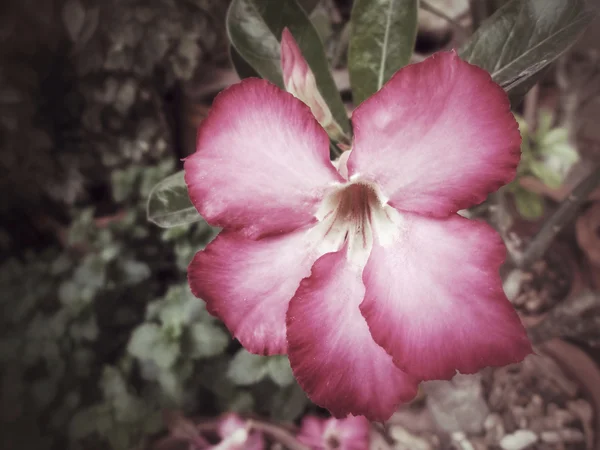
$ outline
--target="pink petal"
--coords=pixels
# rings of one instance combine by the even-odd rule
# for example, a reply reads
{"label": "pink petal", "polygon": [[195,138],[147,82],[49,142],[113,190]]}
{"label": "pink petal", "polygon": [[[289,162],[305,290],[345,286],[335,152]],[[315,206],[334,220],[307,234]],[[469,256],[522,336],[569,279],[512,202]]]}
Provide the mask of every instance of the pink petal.
{"label": "pink petal", "polygon": [[324,442],[339,442],[339,447],[331,447],[341,450],[369,450],[369,444],[370,424],[366,418],[361,416],[349,417],[345,419],[330,419],[326,425],[325,429],[324,438]]}
{"label": "pink petal", "polygon": [[314,215],[328,185],[342,179],[329,161],[329,141],[326,134],[303,103],[264,80],[247,79],[222,92],[215,100],[210,114],[200,127],[197,142],[197,151],[185,160],[185,178],[191,200],[200,213],[211,225],[242,230],[244,234],[254,238],[269,234],[291,231],[314,221]]}
{"label": "pink petal", "polygon": [[385,248],[379,242],[375,242],[363,275],[366,292],[364,301],[360,307],[375,340],[392,355],[397,365],[410,374],[421,379],[450,379],[458,369],[461,373],[474,373],[487,366],[500,366],[519,362],[532,351],[524,328],[502,289],[499,268],[505,258],[505,248],[498,234],[485,223],[468,220],[457,215],[441,220],[410,214],[404,214],[401,236]]}
{"label": "pink petal", "polygon": [[237,414],[233,413],[228,413],[223,416],[219,421],[217,426],[219,437],[224,438],[233,433],[239,429],[245,429],[246,425],[245,421],[240,418]]}
{"label": "pink petal", "polygon": [[249,428],[247,423],[234,413],[230,413],[223,417],[218,424],[218,431],[222,441],[216,446],[212,450],[263,450],[265,446],[262,433],[254,431],[249,432]]}
{"label": "pink petal", "polygon": [[361,416],[354,417],[350,416],[345,419],[338,419],[332,418],[325,420],[310,416],[306,416],[303,420],[297,439],[311,449],[342,450],[369,450],[369,444],[370,423],[365,417]]}
{"label": "pink petal", "polygon": [[397,72],[382,89],[360,105],[353,113],[354,141],[353,151],[348,163],[349,173],[379,184],[390,204],[400,210],[412,211],[440,217],[482,202],[488,194],[513,179],[520,156],[520,136],[517,124],[511,112],[507,95],[491,78],[487,72],[460,59],[455,52],[436,53],[422,62],[407,66]]}
{"label": "pink petal", "polygon": [[289,306],[286,319],[288,343],[288,353],[292,369],[299,383],[315,403],[326,408],[336,417],[344,417],[349,414],[366,416],[372,420],[384,421],[390,417],[399,403],[412,399],[417,393],[417,382],[398,369],[384,350],[373,341],[366,323],[359,310],[359,305],[364,295],[364,287],[361,278],[361,270],[347,263],[346,250],[323,255],[313,266],[311,277],[303,279]]}
{"label": "pink petal", "polygon": [[302,421],[301,427],[297,437],[300,442],[308,446],[312,449],[322,447],[324,431],[325,431],[325,420],[310,416],[305,416]]}
{"label": "pink petal", "polygon": [[307,230],[302,229],[295,232],[253,240],[245,237],[239,233],[224,230],[205,249],[196,254],[188,269],[188,278],[192,293],[206,302],[208,311],[222,320],[231,332],[249,352],[260,354],[284,354],[287,349],[285,317],[289,302],[303,278],[309,276],[311,267],[320,255],[317,242]]}

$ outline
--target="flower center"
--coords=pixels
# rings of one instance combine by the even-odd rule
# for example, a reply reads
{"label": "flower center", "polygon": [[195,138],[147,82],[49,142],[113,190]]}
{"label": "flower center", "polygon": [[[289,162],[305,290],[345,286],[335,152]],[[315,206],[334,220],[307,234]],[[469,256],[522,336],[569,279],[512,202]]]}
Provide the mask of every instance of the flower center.
{"label": "flower center", "polygon": [[324,228],[325,241],[331,245],[331,251],[336,251],[346,242],[349,258],[359,264],[365,264],[376,236],[380,242],[388,238],[398,230],[397,222],[394,215],[395,210],[387,205],[377,186],[367,182],[357,181],[340,186],[324,199],[317,215]]}

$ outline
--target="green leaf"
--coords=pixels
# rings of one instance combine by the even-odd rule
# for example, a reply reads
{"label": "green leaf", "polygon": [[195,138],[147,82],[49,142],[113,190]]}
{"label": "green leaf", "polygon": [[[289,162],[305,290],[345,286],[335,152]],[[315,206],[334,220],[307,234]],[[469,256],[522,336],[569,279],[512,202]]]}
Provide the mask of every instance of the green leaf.
{"label": "green leaf", "polygon": [[184,172],[181,171],[164,179],[155,186],[150,193],[147,205],[147,216],[148,220],[163,228],[167,228],[191,223],[203,220],[189,199],[186,185],[184,179]]}
{"label": "green leaf", "polygon": [[268,363],[268,372],[271,379],[278,385],[282,387],[288,386],[293,383],[295,379],[290,365],[288,357],[284,355],[278,355],[276,356],[270,356]]}
{"label": "green leaf", "polygon": [[228,378],[237,385],[252,385],[262,380],[269,372],[269,357],[252,354],[241,348],[231,361],[227,373]]}
{"label": "green leaf", "polygon": [[279,391],[275,394],[270,403],[270,411],[271,417],[279,421],[293,421],[299,418],[305,410],[310,401],[300,386],[296,382]]}
{"label": "green leaf", "polygon": [[544,209],[543,198],[537,194],[528,191],[519,187],[514,190],[515,204],[519,213],[520,213],[522,217],[528,220],[534,220],[539,218],[542,216]]}
{"label": "green leaf", "polygon": [[190,356],[193,358],[209,358],[221,354],[225,349],[230,341],[229,336],[221,328],[214,324],[208,323],[195,323],[189,328],[190,345],[191,343]]}
{"label": "green leaf", "polygon": [[398,70],[409,63],[414,47],[417,29],[418,0],[355,0],[351,16],[351,33],[349,45],[349,55],[348,66],[354,102],[356,106],[379,90],[391,77]]}
{"label": "green leaf", "polygon": [[[460,52],[462,58],[490,72],[493,79],[509,93],[523,93],[535,83],[537,74],[569,48],[583,32],[594,16],[586,7],[585,0],[512,0],[497,11],[476,31],[470,40]],[[515,104],[519,99],[515,95],[511,95],[511,101]]]}
{"label": "green leaf", "polygon": [[280,41],[283,29],[287,27],[295,38],[314,75],[319,89],[336,120],[345,132],[349,132],[349,123],[346,111],[330,71],[323,46],[318,34],[302,7],[294,0],[233,0],[227,14],[227,30],[231,43],[247,63],[263,77],[283,88],[284,87],[280,64]]}
{"label": "green leaf", "polygon": [[547,186],[555,189],[561,186],[563,180],[561,174],[551,168],[552,167],[547,167],[544,161],[532,161],[529,167],[530,171]]}
{"label": "green leaf", "polygon": [[[232,64],[240,79],[252,77],[260,77],[259,73],[253,69],[231,44],[229,47],[229,57]],[[298,0],[298,2],[302,8],[307,14],[311,14],[318,4],[319,4],[320,0]]]}
{"label": "green leaf", "polygon": [[234,68],[240,79],[251,78],[253,77],[260,78],[260,74],[249,64],[246,61],[233,46],[229,46],[229,56],[231,63]]}
{"label": "green leaf", "polygon": [[144,323],[136,328],[132,334],[127,349],[130,354],[135,357],[142,360],[151,360],[162,368],[169,368],[174,364],[179,355],[180,351],[178,343],[171,341],[164,336],[161,329],[158,325],[150,323]]}
{"label": "green leaf", "polygon": [[297,2],[302,8],[306,13],[310,15],[315,9],[320,2],[320,0],[297,0]]}

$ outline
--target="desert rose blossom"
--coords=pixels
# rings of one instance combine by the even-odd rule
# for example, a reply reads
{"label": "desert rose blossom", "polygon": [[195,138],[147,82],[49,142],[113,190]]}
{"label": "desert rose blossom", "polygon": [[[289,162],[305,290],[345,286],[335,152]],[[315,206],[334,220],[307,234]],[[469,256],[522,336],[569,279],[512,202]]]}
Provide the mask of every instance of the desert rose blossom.
{"label": "desert rose blossom", "polygon": [[248,351],[259,354],[288,354],[295,377],[311,399],[340,419],[350,414],[381,421],[388,419],[400,403],[413,399],[421,380],[450,379],[456,372],[473,373],[487,366],[499,366],[519,362],[532,351],[524,329],[502,289],[499,268],[505,258],[505,248],[498,234],[486,224],[461,217],[456,212],[482,202],[488,194],[513,179],[520,156],[520,135],[505,92],[484,71],[461,60],[455,52],[443,52],[398,71],[382,89],[357,107],[352,116],[354,134],[353,149],[331,164],[328,137],[307,106],[292,95],[261,79],[247,79],[219,94],[198,133],[196,152],[185,160],[185,177],[191,200],[209,224],[224,228],[217,238],[195,256],[187,271],[192,293],[205,300],[209,311],[220,318]]}
{"label": "desert rose blossom", "polygon": [[345,419],[322,419],[311,416],[306,416],[303,420],[297,439],[302,443],[306,445],[312,450],[369,450],[369,439],[370,425],[366,418],[361,416],[355,417],[351,416]]}

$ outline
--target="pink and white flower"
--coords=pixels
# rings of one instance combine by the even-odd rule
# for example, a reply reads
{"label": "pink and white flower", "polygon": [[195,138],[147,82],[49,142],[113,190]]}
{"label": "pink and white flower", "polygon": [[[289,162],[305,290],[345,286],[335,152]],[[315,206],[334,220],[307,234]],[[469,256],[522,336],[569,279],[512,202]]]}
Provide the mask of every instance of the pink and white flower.
{"label": "pink and white flower", "polygon": [[456,372],[473,373],[487,366],[499,366],[519,362],[532,351],[524,329],[502,289],[499,268],[505,258],[505,248],[498,234],[489,225],[458,216],[457,211],[482,202],[487,195],[513,179],[520,156],[520,135],[505,92],[492,81],[488,73],[461,60],[455,52],[443,52],[399,70],[382,89],[357,107],[351,116],[354,132],[353,148],[333,164],[329,159],[329,138],[305,104],[265,80],[247,79],[221,93],[198,131],[197,152],[185,160],[185,177],[192,203],[210,224],[224,228],[218,237],[193,259],[187,275],[192,290],[250,352],[261,354],[288,354],[296,379],[314,402],[330,410],[334,416],[364,415],[373,420],[387,420],[401,402],[411,401],[421,380],[450,379]]}
{"label": "pink and white flower", "polygon": [[222,439],[220,443],[211,447],[211,450],[263,450],[265,447],[264,439],[261,432],[251,431],[249,424],[234,413],[229,413],[220,419],[218,426],[218,434]]}
{"label": "pink and white flower", "polygon": [[303,419],[300,431],[296,438],[302,443],[306,445],[312,450],[368,450],[370,441],[370,425],[366,418],[361,416],[355,417],[351,416],[345,419],[338,419],[332,418],[324,420],[313,416],[307,416]]}

